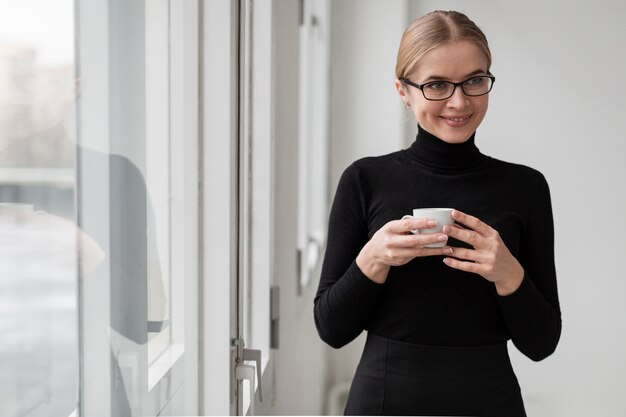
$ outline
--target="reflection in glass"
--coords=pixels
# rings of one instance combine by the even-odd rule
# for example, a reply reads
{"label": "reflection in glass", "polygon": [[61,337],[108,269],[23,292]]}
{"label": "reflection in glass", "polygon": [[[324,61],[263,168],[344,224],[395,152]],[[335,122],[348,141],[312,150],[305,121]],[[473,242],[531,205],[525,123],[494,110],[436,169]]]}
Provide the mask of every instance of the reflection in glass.
{"label": "reflection in glass", "polygon": [[[3,2],[0,6],[0,148],[0,332],[0,402],[3,416],[68,416],[76,409],[78,400],[78,327],[76,261],[76,229],[74,219],[74,117],[73,2],[67,0],[54,2],[28,0],[17,2]],[[46,16],[44,25],[36,19],[33,10],[37,10],[36,16]]]}

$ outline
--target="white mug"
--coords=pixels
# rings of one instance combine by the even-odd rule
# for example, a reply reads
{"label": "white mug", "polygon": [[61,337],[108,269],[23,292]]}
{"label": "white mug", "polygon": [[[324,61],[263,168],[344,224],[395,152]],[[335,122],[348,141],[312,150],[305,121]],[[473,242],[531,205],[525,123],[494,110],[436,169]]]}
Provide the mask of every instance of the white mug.
{"label": "white mug", "polygon": [[[433,219],[437,221],[436,227],[425,229],[416,229],[412,230],[412,233],[428,234],[440,233],[442,230],[444,225],[452,225],[454,221],[451,216],[453,209],[447,208],[418,208],[413,210],[413,214],[403,216],[403,219],[408,218],[413,218],[420,219],[424,218],[429,219]],[[434,248],[445,246],[447,242],[443,242],[433,243],[425,245],[425,247]]]}

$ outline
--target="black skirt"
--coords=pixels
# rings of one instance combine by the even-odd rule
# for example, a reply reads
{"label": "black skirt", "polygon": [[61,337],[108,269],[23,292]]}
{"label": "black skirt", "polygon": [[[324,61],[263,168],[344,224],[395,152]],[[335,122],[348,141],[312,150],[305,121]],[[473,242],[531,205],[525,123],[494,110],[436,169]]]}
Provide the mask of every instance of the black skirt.
{"label": "black skirt", "polygon": [[345,411],[345,415],[396,415],[437,416],[526,417],[525,411],[518,382],[511,366],[506,343],[468,348],[427,346],[395,341],[369,333],[366,344],[351,387]]}

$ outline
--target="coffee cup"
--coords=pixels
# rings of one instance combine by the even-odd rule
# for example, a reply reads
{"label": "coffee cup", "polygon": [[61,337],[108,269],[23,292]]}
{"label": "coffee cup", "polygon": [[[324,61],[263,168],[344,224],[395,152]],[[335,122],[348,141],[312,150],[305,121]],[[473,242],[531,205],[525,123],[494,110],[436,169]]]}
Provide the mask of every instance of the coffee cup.
{"label": "coffee cup", "polygon": [[[444,225],[452,225],[454,221],[451,216],[453,209],[447,208],[417,208],[413,210],[413,214],[403,216],[403,219],[409,218],[424,219],[434,219],[437,223],[435,227],[424,229],[413,229],[411,233],[428,234],[440,233],[442,230]],[[425,247],[434,248],[446,246],[446,241],[424,245]]]}

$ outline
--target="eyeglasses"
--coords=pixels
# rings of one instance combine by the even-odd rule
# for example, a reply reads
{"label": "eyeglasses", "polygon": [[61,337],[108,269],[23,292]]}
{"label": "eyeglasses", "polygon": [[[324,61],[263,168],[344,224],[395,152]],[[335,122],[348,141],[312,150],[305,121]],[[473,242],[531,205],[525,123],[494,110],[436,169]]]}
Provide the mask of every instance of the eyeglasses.
{"label": "eyeglasses", "polygon": [[433,101],[441,101],[450,98],[454,93],[457,86],[460,86],[464,94],[472,97],[485,95],[490,92],[495,81],[495,77],[492,74],[486,75],[475,76],[461,82],[456,83],[449,81],[435,81],[426,83],[419,85],[407,79],[403,78],[398,81],[421,90],[425,99]]}

